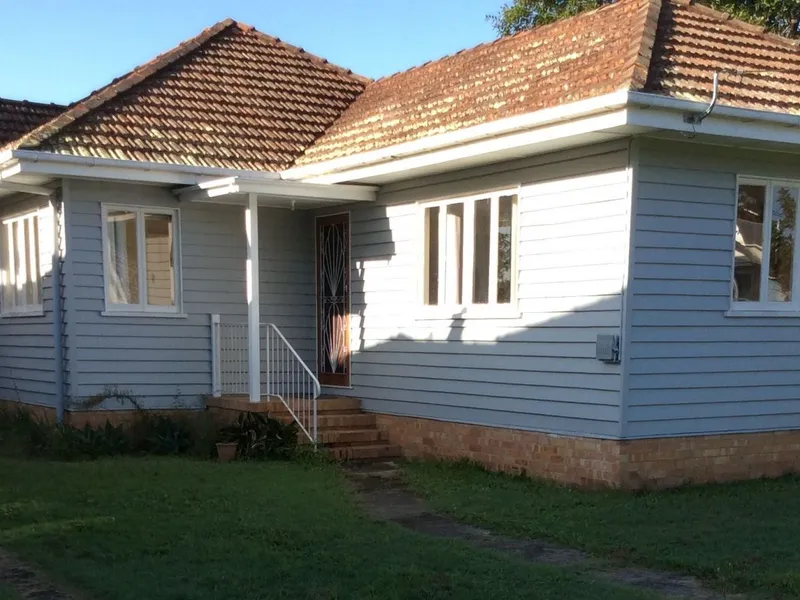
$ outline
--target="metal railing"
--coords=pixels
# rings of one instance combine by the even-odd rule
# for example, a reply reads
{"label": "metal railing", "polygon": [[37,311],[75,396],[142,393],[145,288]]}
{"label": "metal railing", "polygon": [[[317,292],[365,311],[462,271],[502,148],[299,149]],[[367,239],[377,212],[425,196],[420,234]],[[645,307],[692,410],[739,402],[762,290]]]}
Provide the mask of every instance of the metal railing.
{"label": "metal railing", "polygon": [[[270,323],[261,323],[259,330],[261,355],[260,366],[261,396],[270,400],[275,399],[280,400],[305,435],[313,442],[317,442],[317,400],[321,392],[319,381],[313,372],[276,326]],[[211,315],[213,372],[212,383],[214,396],[249,393],[248,360],[248,325],[244,323],[221,323],[218,315]]]}

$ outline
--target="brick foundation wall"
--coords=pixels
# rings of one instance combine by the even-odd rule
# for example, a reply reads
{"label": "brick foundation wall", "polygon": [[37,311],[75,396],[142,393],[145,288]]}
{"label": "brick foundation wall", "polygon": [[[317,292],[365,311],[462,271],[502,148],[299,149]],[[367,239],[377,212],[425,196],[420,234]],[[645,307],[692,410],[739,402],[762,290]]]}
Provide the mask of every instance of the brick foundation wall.
{"label": "brick foundation wall", "polygon": [[[88,424],[92,427],[103,427],[107,421],[116,426],[129,423],[135,418],[137,411],[133,410],[84,410],[82,411],[65,411],[64,419],[65,423],[74,427],[81,428]],[[57,413],[55,408],[0,399],[0,409],[10,409],[23,408],[31,412],[38,418],[55,422]],[[165,410],[149,411],[153,414],[161,414],[174,417],[185,416],[195,411],[177,409],[175,410]]]}
{"label": "brick foundation wall", "polygon": [[549,435],[542,433],[381,414],[377,416],[378,426],[388,432],[390,443],[400,446],[405,457],[451,459],[466,458],[480,463],[493,470],[520,473],[551,479],[569,485],[592,486],[617,486],[619,481],[619,445],[617,441]]}
{"label": "brick foundation wall", "polygon": [[791,473],[800,473],[800,431],[788,431],[634,440],[621,443],[620,461],[621,486],[630,489],[649,487],[672,487],[693,483],[719,482],[782,476]]}
{"label": "brick foundation wall", "polygon": [[565,484],[592,487],[620,487],[628,489],[665,488],[695,483],[706,483],[780,476],[789,473],[800,473],[800,431],[683,437],[622,441],[551,435],[542,433],[379,414],[378,426],[387,432],[391,443],[401,446],[404,456],[412,458],[469,459],[495,470],[546,478]]}

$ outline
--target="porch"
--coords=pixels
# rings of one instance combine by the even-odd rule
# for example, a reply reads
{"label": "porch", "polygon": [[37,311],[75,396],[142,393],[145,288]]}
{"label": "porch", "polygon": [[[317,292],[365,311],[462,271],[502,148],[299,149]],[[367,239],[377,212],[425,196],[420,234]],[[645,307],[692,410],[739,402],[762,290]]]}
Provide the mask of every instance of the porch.
{"label": "porch", "polygon": [[[346,398],[321,397],[323,385],[349,384],[349,219],[347,213],[341,213],[339,218],[318,217],[308,209],[374,199],[374,188],[358,186],[331,186],[226,178],[177,191],[182,204],[242,206],[244,220],[246,320],[231,314],[214,313],[210,314],[212,386],[205,405],[224,416],[243,411],[268,413],[284,421],[295,421],[307,441],[331,446],[337,458],[379,458],[397,455],[397,449],[388,446],[385,434],[377,429],[374,418],[361,412],[360,401]],[[293,255],[288,260],[302,269],[302,290],[295,299],[274,300],[285,285],[296,288],[292,273],[280,274],[288,280],[276,286],[263,275],[277,252],[268,228],[259,226],[259,208],[284,209],[262,211],[261,217],[270,220],[280,214],[305,213],[309,218],[298,217],[303,224],[302,231],[289,233],[294,239],[285,251]],[[275,318],[277,322],[262,322],[265,312],[268,319]],[[272,231],[281,238],[286,232]]]}

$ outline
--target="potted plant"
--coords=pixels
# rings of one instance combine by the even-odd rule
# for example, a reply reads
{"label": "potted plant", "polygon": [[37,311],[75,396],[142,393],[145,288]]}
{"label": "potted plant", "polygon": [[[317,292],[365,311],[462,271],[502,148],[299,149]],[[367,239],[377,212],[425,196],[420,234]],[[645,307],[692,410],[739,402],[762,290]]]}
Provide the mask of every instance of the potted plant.
{"label": "potted plant", "polygon": [[216,445],[218,457],[220,462],[230,462],[234,460],[237,454],[239,433],[238,428],[231,426],[220,429],[218,433]]}

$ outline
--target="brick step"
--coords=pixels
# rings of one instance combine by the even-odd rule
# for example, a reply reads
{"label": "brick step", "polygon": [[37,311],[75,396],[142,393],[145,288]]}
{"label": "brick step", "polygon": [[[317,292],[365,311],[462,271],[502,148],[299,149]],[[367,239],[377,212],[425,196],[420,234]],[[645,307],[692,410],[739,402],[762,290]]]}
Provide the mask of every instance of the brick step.
{"label": "brick step", "polygon": [[347,429],[352,430],[376,427],[376,416],[373,414],[355,412],[353,413],[335,414],[327,413],[323,415],[318,415],[318,430],[322,431],[342,429]]}
{"label": "brick step", "polygon": [[344,446],[335,447],[326,449],[335,460],[342,461],[371,461],[392,458],[397,458],[401,456],[400,450],[399,446],[384,444],[376,444],[374,445]]}
{"label": "brick step", "polygon": [[325,445],[332,447],[346,446],[369,445],[386,442],[389,439],[386,433],[375,428],[371,429],[345,430],[327,430],[318,432],[319,443]]}

